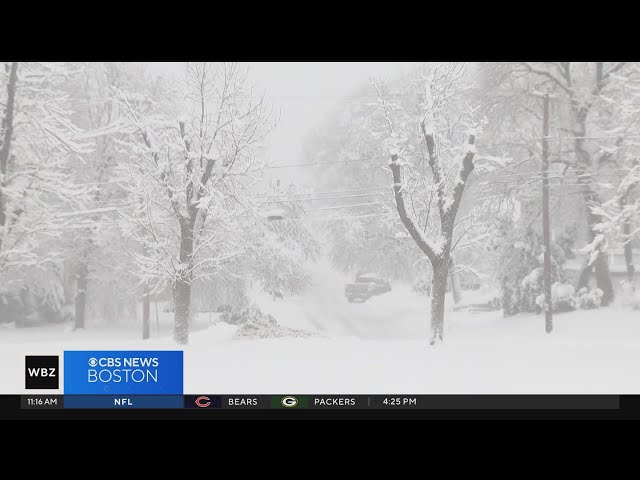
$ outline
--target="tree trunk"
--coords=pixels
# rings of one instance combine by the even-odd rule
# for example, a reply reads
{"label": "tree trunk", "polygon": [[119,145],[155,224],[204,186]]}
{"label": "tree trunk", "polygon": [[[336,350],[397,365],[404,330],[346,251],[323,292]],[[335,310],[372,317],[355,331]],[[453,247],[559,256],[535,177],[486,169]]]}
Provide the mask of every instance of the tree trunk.
{"label": "tree trunk", "polygon": [[627,277],[629,282],[634,282],[635,268],[633,262],[633,254],[631,238],[630,239],[631,227],[630,220],[626,219],[623,225],[623,233],[627,239],[626,243],[624,245],[624,253],[625,261],[627,272]]}
{"label": "tree trunk", "polygon": [[589,288],[589,281],[591,273],[593,269],[593,265],[589,265],[588,262],[585,262],[584,266],[583,266],[579,276],[576,288],[576,292],[582,288]]}
{"label": "tree trunk", "polygon": [[[631,233],[631,220],[630,216],[625,216],[622,227],[623,238],[625,239],[624,247],[624,253],[627,275],[627,279],[633,290],[633,286],[635,271],[635,267],[633,263],[633,253]],[[630,199],[630,196],[635,187],[635,183],[628,187],[626,193],[620,197],[620,206],[621,212],[625,210]],[[638,166],[639,162],[636,158],[633,163],[634,166]]]}
{"label": "tree trunk", "polygon": [[158,337],[160,334],[160,326],[158,308],[158,306],[157,295],[154,299],[156,319],[157,333]]}
{"label": "tree trunk", "polygon": [[143,300],[143,339],[150,339],[150,303],[149,286],[147,282],[144,283]]}
{"label": "tree trunk", "polygon": [[452,272],[449,276],[454,302],[455,304],[459,304],[462,300],[462,293],[460,285],[459,273],[455,271],[455,262],[453,257],[450,257],[449,262],[449,271]]}
{"label": "tree trunk", "polygon": [[86,298],[86,294],[88,283],[88,265],[83,261],[79,266],[77,272],[77,289],[75,303],[75,329],[85,329],[85,324]]}
{"label": "tree trunk", "polygon": [[449,262],[442,259],[434,265],[432,265],[433,269],[431,295],[431,305],[430,309],[431,325],[431,335],[430,344],[432,345],[439,341],[443,342],[444,324],[444,312],[446,293],[446,286],[449,268]]}
{"label": "tree trunk", "polygon": [[191,283],[182,278],[181,278],[176,282],[175,289],[175,300],[174,323],[174,340],[180,344],[187,344],[188,340],[189,328],[188,324],[190,312],[191,294]]}
{"label": "tree trunk", "polygon": [[9,74],[9,81],[7,87],[7,97],[5,111],[5,115],[0,126],[4,134],[0,141],[0,215],[0,247],[2,247],[4,228],[7,222],[7,204],[4,191],[6,185],[5,180],[7,172],[13,133],[15,96],[16,92],[17,76],[17,71],[18,63],[12,61]]}
{"label": "tree trunk", "polygon": [[614,297],[613,282],[612,283],[609,267],[607,261],[607,256],[603,253],[601,253],[594,263],[596,280],[597,287],[603,292],[602,303],[603,306],[607,306],[613,301]]}
{"label": "tree trunk", "polygon": [[175,300],[174,323],[174,340],[180,344],[187,344],[189,332],[189,321],[191,302],[191,286],[192,274],[190,270],[192,265],[193,245],[193,237],[194,221],[180,220],[181,230],[180,256],[181,270],[175,285],[174,296]]}
{"label": "tree trunk", "polygon": [[[446,201],[445,182],[442,176],[442,170],[440,161],[436,154],[435,141],[432,135],[428,133],[423,123],[422,128],[429,154],[429,163],[433,173],[434,181],[438,191],[438,205],[439,209],[442,235],[444,239],[444,246],[437,251],[430,245],[409,215],[406,209],[403,196],[403,185],[400,165],[397,154],[392,153],[390,166],[394,181],[394,197],[396,201],[396,206],[401,220],[408,232],[422,251],[426,254],[430,260],[433,272],[431,294],[431,344],[443,341],[444,331],[444,313],[446,290],[450,262],[451,248],[456,216],[460,204],[467,180],[474,168],[474,148],[466,149],[458,174],[458,180],[453,189],[450,203]],[[469,135],[468,145],[473,147],[475,140],[475,135]]]}
{"label": "tree trunk", "polygon": [[611,279],[610,272],[607,262],[606,254],[600,252],[599,256],[591,265],[585,264],[580,274],[578,281],[576,290],[580,290],[582,287],[589,289],[589,281],[592,271],[595,270],[596,286],[603,292],[602,303],[603,306],[607,306],[613,301],[614,297],[613,284]]}
{"label": "tree trunk", "polygon": [[[586,122],[587,112],[581,111],[576,116],[576,127],[573,132],[576,138],[574,148],[578,162],[578,181],[581,185],[582,195],[585,202],[587,223],[589,231],[589,236],[591,243],[595,238],[595,228],[597,224],[602,222],[601,216],[594,213],[591,207],[602,205],[601,199],[597,192],[593,189],[591,171],[592,166],[591,157],[585,146]],[[592,268],[595,269],[597,287],[603,291],[602,306],[608,305],[613,301],[614,293],[606,256],[600,249],[599,255],[593,266],[586,266],[581,273],[577,288],[587,287]]]}

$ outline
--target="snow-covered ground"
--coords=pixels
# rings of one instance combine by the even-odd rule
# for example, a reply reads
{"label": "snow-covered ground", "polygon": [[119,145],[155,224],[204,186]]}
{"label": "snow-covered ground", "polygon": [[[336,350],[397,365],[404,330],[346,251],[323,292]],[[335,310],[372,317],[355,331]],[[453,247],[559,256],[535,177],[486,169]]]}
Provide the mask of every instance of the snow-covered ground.
{"label": "snow-covered ground", "polygon": [[[526,315],[503,319],[501,312],[473,314],[448,310],[445,343],[434,348],[428,345],[427,299],[400,287],[362,304],[349,304],[344,297],[343,288],[348,279],[320,264],[314,270],[312,287],[303,297],[274,301],[266,295],[256,295],[256,301],[262,310],[275,316],[279,323],[288,327],[319,330],[323,335],[315,338],[289,338],[258,340],[232,340],[236,326],[211,322],[209,314],[200,314],[185,351],[185,393],[295,393],[617,393],[640,394],[640,313],[611,308],[554,315],[554,333],[545,335],[543,316]],[[137,325],[117,329],[94,326],[85,331],[71,332],[64,326],[24,329],[0,328],[0,393],[24,393],[24,355],[61,355],[64,350],[92,350],[177,349],[170,337],[170,313],[161,312],[160,335],[147,341],[138,340],[141,331]],[[155,321],[151,332],[156,336]]]}

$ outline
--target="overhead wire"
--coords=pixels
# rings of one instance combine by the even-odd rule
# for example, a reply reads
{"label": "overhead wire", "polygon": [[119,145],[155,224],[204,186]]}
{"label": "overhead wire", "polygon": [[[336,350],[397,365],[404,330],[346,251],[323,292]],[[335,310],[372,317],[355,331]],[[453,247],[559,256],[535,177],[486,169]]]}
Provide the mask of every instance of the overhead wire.
{"label": "overhead wire", "polygon": [[[273,169],[316,166],[357,163],[364,162],[383,161],[386,159],[382,158],[370,158],[342,160],[319,162],[312,162],[293,164],[268,164],[263,169]],[[629,139],[640,139],[640,135],[623,135],[619,136],[592,136],[578,137],[574,136],[556,137],[546,137],[550,141],[574,140],[578,139],[587,140],[619,140],[620,138]],[[501,146],[530,146],[533,142],[542,141],[545,137],[533,137],[527,142],[504,142],[492,144],[475,144],[476,148],[491,148]],[[115,179],[106,181],[77,183],[73,185],[78,186],[108,184],[126,182],[126,179]],[[325,141],[320,143],[326,144]]]}
{"label": "overhead wire", "polygon": [[[301,202],[315,202],[377,196],[381,196],[387,193],[392,193],[390,185],[357,189],[339,190],[324,192],[301,192],[277,193],[257,192],[249,195],[262,199],[258,204],[281,203],[294,201]],[[540,187],[529,184],[541,180],[542,172],[517,172],[503,173],[508,169],[514,168],[536,158],[535,154],[518,162],[505,165],[488,174],[498,174],[499,178],[482,182],[469,181],[469,188],[497,185],[504,185],[505,190],[499,194],[476,198],[480,200],[494,197],[517,191],[532,190]],[[584,184],[575,181],[581,177],[590,177],[595,180],[604,179],[618,179],[625,173],[592,173],[565,175],[553,175],[553,173],[560,173],[560,169],[553,171],[549,179],[568,180],[558,185],[551,185],[552,188],[559,187],[565,188],[578,187],[584,187]],[[367,158],[347,160],[293,164],[269,165],[264,168],[279,168],[302,167],[370,162],[384,159]],[[372,202],[348,205],[337,205],[301,210],[305,213],[319,211],[385,205],[389,202]],[[546,137],[550,140],[617,140],[621,138],[640,138],[640,136],[625,136],[559,137]],[[115,203],[109,199],[96,201],[92,203],[105,207],[123,208],[131,204],[124,199],[115,199]],[[505,142],[493,144],[477,145],[477,149],[501,146],[530,145],[532,141],[544,139],[537,137],[528,142]],[[96,182],[75,183],[76,186],[96,186],[127,182],[125,178]],[[337,217],[327,217],[327,219],[352,218],[364,218],[363,215]],[[556,196],[579,194],[583,192],[555,192]],[[380,212],[364,216],[375,216],[386,212]],[[352,195],[341,195],[347,193],[355,193]]]}

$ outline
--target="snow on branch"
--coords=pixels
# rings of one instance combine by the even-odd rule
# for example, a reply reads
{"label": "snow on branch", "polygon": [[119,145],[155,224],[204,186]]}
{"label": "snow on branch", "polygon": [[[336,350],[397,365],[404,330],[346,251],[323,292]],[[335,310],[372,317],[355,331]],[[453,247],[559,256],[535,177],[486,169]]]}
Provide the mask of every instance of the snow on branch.
{"label": "snow on branch", "polygon": [[[129,189],[137,204],[148,208],[135,208],[130,213],[137,241],[143,244],[146,255],[136,258],[147,278],[157,278],[157,282],[190,282],[195,278],[215,276],[225,264],[245,251],[240,232],[246,232],[256,206],[246,193],[256,181],[255,175],[261,173],[265,163],[257,155],[273,127],[271,110],[262,97],[254,95],[245,70],[236,64],[193,63],[187,65],[185,81],[178,85],[181,95],[156,94],[161,99],[155,99],[152,92],[118,92],[117,97],[127,113],[131,127],[129,150],[138,153],[130,170]],[[144,107],[159,100],[167,103],[149,111]]]}

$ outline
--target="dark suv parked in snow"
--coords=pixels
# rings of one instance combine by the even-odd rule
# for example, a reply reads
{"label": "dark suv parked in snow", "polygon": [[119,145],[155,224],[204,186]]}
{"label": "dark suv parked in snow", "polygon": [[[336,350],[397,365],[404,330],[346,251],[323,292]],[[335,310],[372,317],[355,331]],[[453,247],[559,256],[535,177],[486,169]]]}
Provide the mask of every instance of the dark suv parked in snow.
{"label": "dark suv parked in snow", "polygon": [[373,296],[382,294],[390,291],[391,289],[390,283],[377,275],[373,274],[362,274],[357,276],[354,283],[345,285],[345,296],[350,303],[356,300],[365,301]]}

